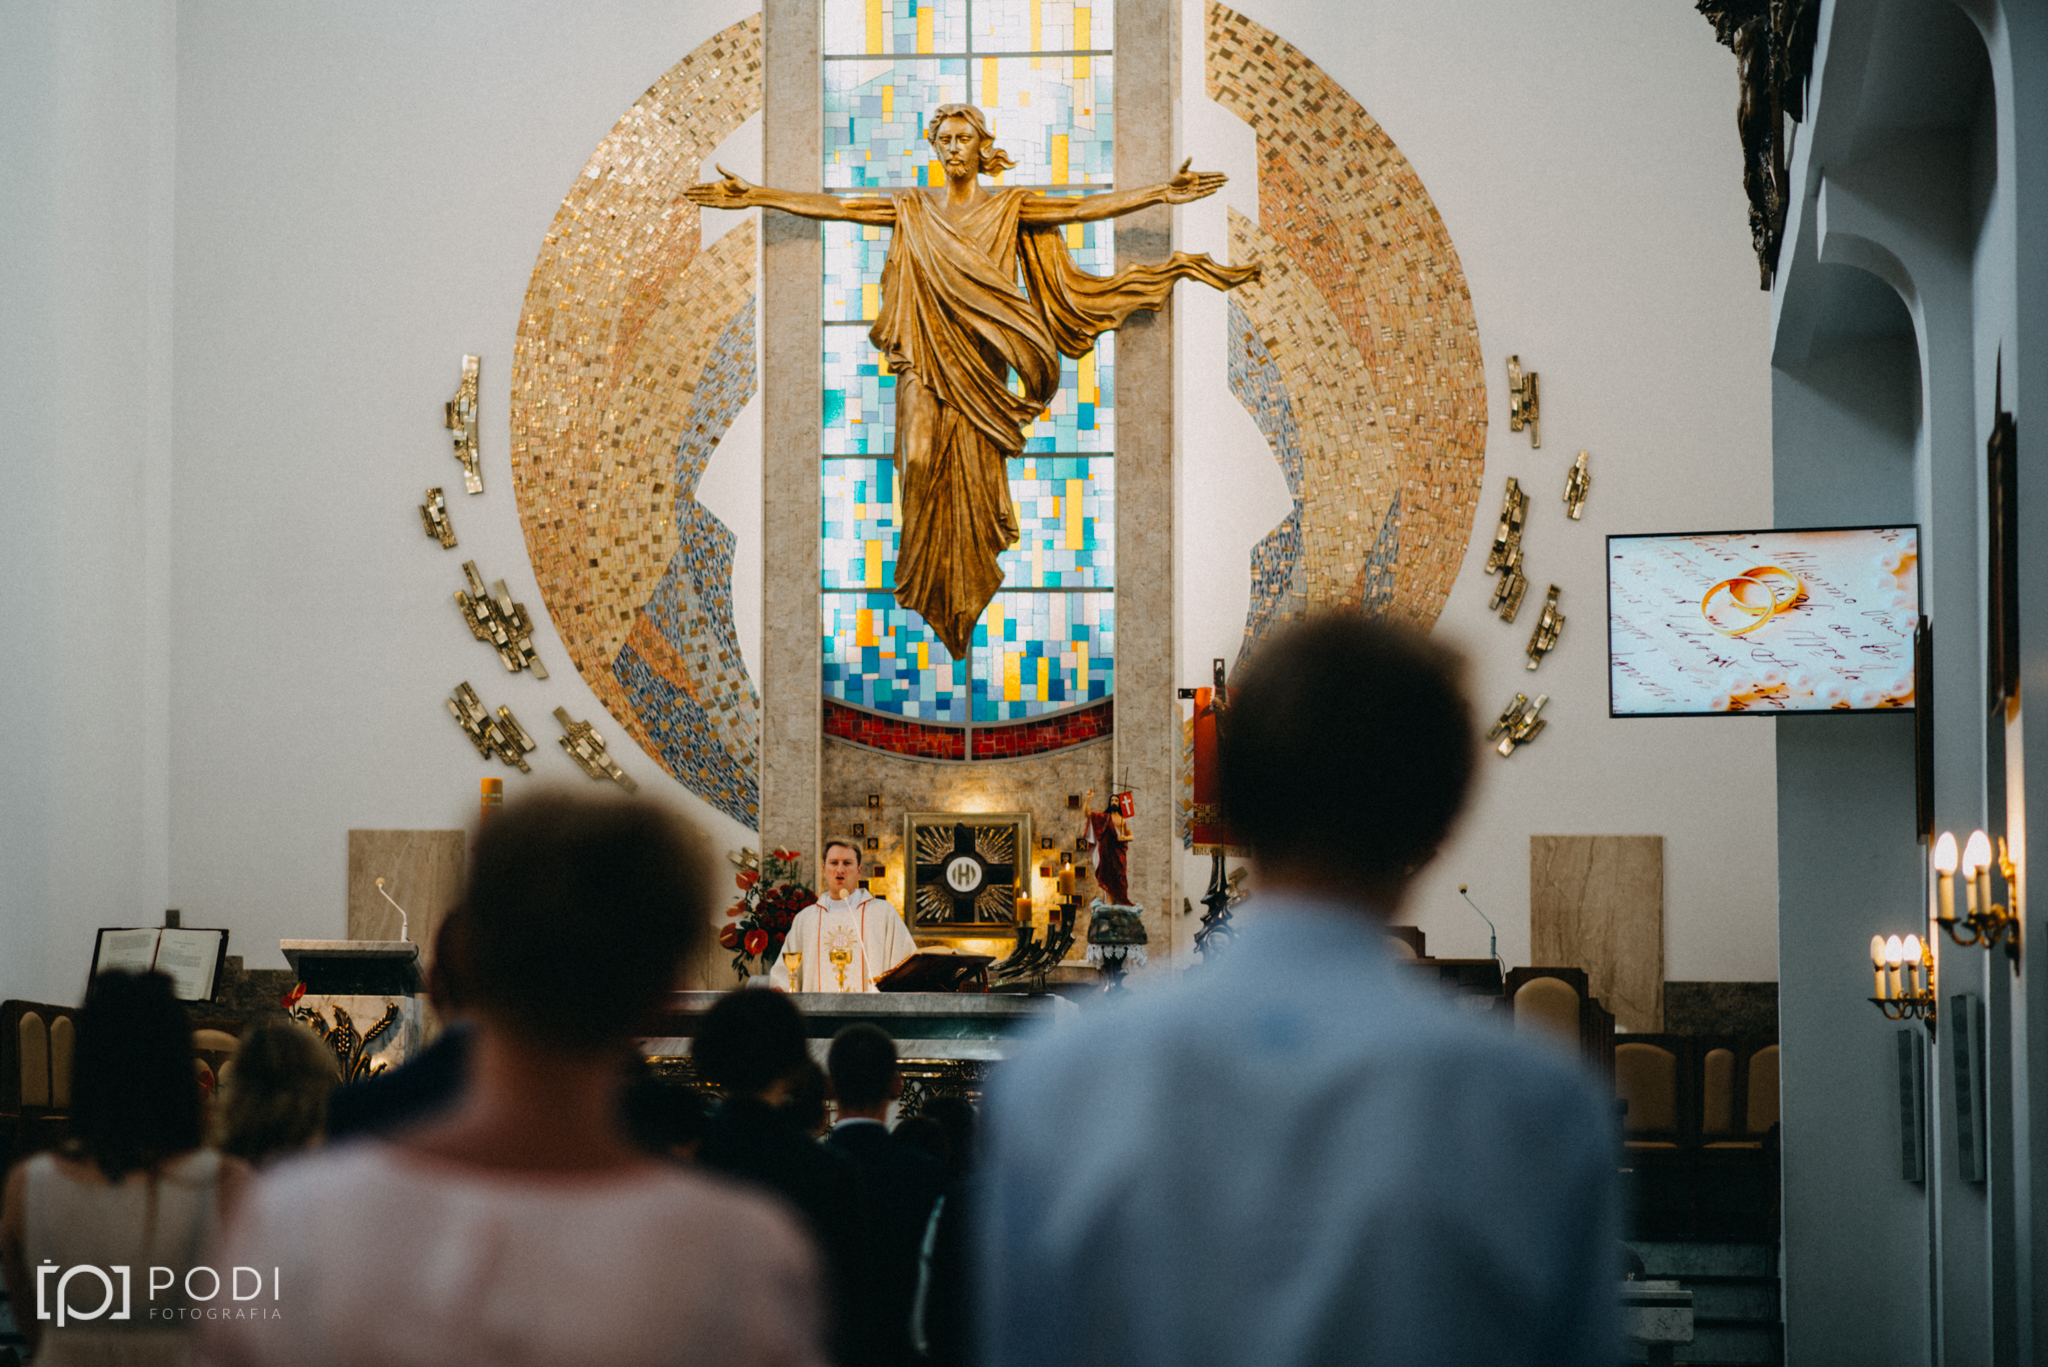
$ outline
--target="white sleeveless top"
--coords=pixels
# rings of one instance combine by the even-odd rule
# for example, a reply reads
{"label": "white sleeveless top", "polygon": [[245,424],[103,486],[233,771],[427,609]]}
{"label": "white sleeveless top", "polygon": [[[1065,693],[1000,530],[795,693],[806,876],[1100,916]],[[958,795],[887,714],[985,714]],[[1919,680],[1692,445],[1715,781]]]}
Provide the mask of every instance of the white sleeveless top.
{"label": "white sleeveless top", "polygon": [[[132,1172],[117,1184],[82,1183],[66,1173],[49,1153],[28,1160],[24,1204],[24,1248],[31,1284],[14,1296],[15,1315],[25,1321],[38,1314],[38,1289],[51,1318],[41,1322],[43,1337],[36,1367],[97,1367],[101,1364],[182,1364],[189,1361],[192,1322],[184,1288],[190,1271],[203,1262],[213,1234],[221,1156],[213,1150],[199,1150],[168,1161],[155,1174]],[[65,1324],[56,1324],[59,1283],[65,1284]],[[90,1272],[64,1275],[80,1265],[104,1270],[107,1281]],[[204,1274],[198,1275],[196,1290],[207,1291]],[[151,1294],[152,1269],[160,1289]]]}
{"label": "white sleeveless top", "polygon": [[[280,1283],[273,1314],[207,1320],[201,1328],[204,1359],[227,1367],[499,1367],[822,1367],[821,1316],[813,1254],[792,1215],[768,1200],[693,1171],[649,1164],[626,1173],[553,1178],[492,1172],[363,1139],[282,1163],[259,1174],[231,1221],[216,1257],[222,1264],[255,1266]],[[255,1307],[272,1306],[268,1283]]]}

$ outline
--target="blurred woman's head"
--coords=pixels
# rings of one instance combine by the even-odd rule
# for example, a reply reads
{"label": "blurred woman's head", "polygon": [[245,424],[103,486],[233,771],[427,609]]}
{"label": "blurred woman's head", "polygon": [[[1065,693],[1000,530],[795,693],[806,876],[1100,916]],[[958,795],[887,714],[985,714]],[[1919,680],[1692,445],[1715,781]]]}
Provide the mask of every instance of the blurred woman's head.
{"label": "blurred woman's head", "polygon": [[641,1027],[676,984],[681,961],[708,933],[711,869],[700,837],[677,817],[651,801],[551,792],[515,800],[487,821],[479,834],[461,921],[461,981],[470,1005],[482,1017],[532,1045],[569,1052],[600,1052],[625,1040]]}
{"label": "blurred woman's head", "polygon": [[255,1026],[244,1037],[225,1071],[217,1118],[220,1149],[254,1164],[306,1148],[316,1142],[325,1131],[328,1097],[339,1081],[339,1068],[334,1053],[308,1029],[292,1021],[274,1020]]}
{"label": "blurred woman's head", "polygon": [[73,1075],[72,1136],[75,1152],[97,1164],[111,1182],[198,1147],[202,1141],[201,1101],[190,1024],[166,976],[156,973],[104,972],[92,980],[79,1020]]}

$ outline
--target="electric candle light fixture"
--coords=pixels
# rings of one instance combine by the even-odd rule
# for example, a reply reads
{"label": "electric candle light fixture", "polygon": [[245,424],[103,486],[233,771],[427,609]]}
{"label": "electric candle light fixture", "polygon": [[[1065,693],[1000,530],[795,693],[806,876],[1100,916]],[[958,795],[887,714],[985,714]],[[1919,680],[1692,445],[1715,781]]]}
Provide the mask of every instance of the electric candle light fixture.
{"label": "electric candle light fixture", "polygon": [[1932,946],[1911,933],[1902,938],[1897,935],[1872,937],[1870,949],[1875,983],[1875,995],[1870,999],[1889,1020],[1923,1019],[1932,1028],[1936,1013],[1936,994]]}
{"label": "electric candle light fixture", "polygon": [[[1992,901],[1989,872],[1992,862],[1991,844],[1985,832],[1980,829],[1972,833],[1959,859],[1954,834],[1943,831],[1936,843],[1933,856],[1937,885],[1936,923],[1960,946],[1980,946],[1988,950],[2003,945],[2016,966],[2021,958],[2021,925],[2018,913]],[[1997,861],[2010,895],[2017,882],[2017,870],[2001,837]],[[1959,868],[1965,884],[1965,915],[1958,919],[1955,908],[1954,881]]]}

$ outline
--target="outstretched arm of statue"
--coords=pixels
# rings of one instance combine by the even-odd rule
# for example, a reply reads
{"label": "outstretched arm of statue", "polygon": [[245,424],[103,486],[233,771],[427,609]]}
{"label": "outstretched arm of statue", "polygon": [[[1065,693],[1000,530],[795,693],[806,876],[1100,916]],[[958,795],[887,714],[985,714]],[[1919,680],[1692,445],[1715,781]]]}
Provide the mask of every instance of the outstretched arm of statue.
{"label": "outstretched arm of statue", "polygon": [[770,208],[811,219],[894,225],[895,208],[892,200],[877,196],[842,197],[820,193],[786,191],[755,185],[718,165],[722,180],[696,184],[685,189],[685,196],[700,207],[727,210]]}
{"label": "outstretched arm of statue", "polygon": [[1160,204],[1178,205],[1212,195],[1228,181],[1223,173],[1191,172],[1191,158],[1170,181],[1160,184],[1097,195],[1066,198],[1037,193],[1026,197],[1019,209],[1022,221],[1034,224],[1060,224],[1100,220],[1123,215]]}

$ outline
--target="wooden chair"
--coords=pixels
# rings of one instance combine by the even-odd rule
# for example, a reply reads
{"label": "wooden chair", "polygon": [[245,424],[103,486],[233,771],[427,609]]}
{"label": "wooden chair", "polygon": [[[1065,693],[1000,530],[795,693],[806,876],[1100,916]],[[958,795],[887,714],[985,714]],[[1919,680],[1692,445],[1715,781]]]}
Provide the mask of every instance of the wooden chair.
{"label": "wooden chair", "polygon": [[[1591,992],[1589,979],[1581,968],[1559,966],[1528,966],[1508,970],[1503,993],[1517,1030],[1542,1028],[1570,1038],[1565,1014],[1567,1004],[1559,986],[1567,989],[1576,1001],[1576,1040],[1581,1057],[1603,1080],[1612,1078],[1614,1061],[1614,1018]],[[1523,1015],[1525,1002],[1532,1018],[1525,1022]],[[1525,988],[1531,991],[1526,998],[1522,995]]]}
{"label": "wooden chair", "polygon": [[68,1126],[76,1035],[76,1008],[18,1000],[0,1003],[0,1158],[49,1146],[62,1138]]}

